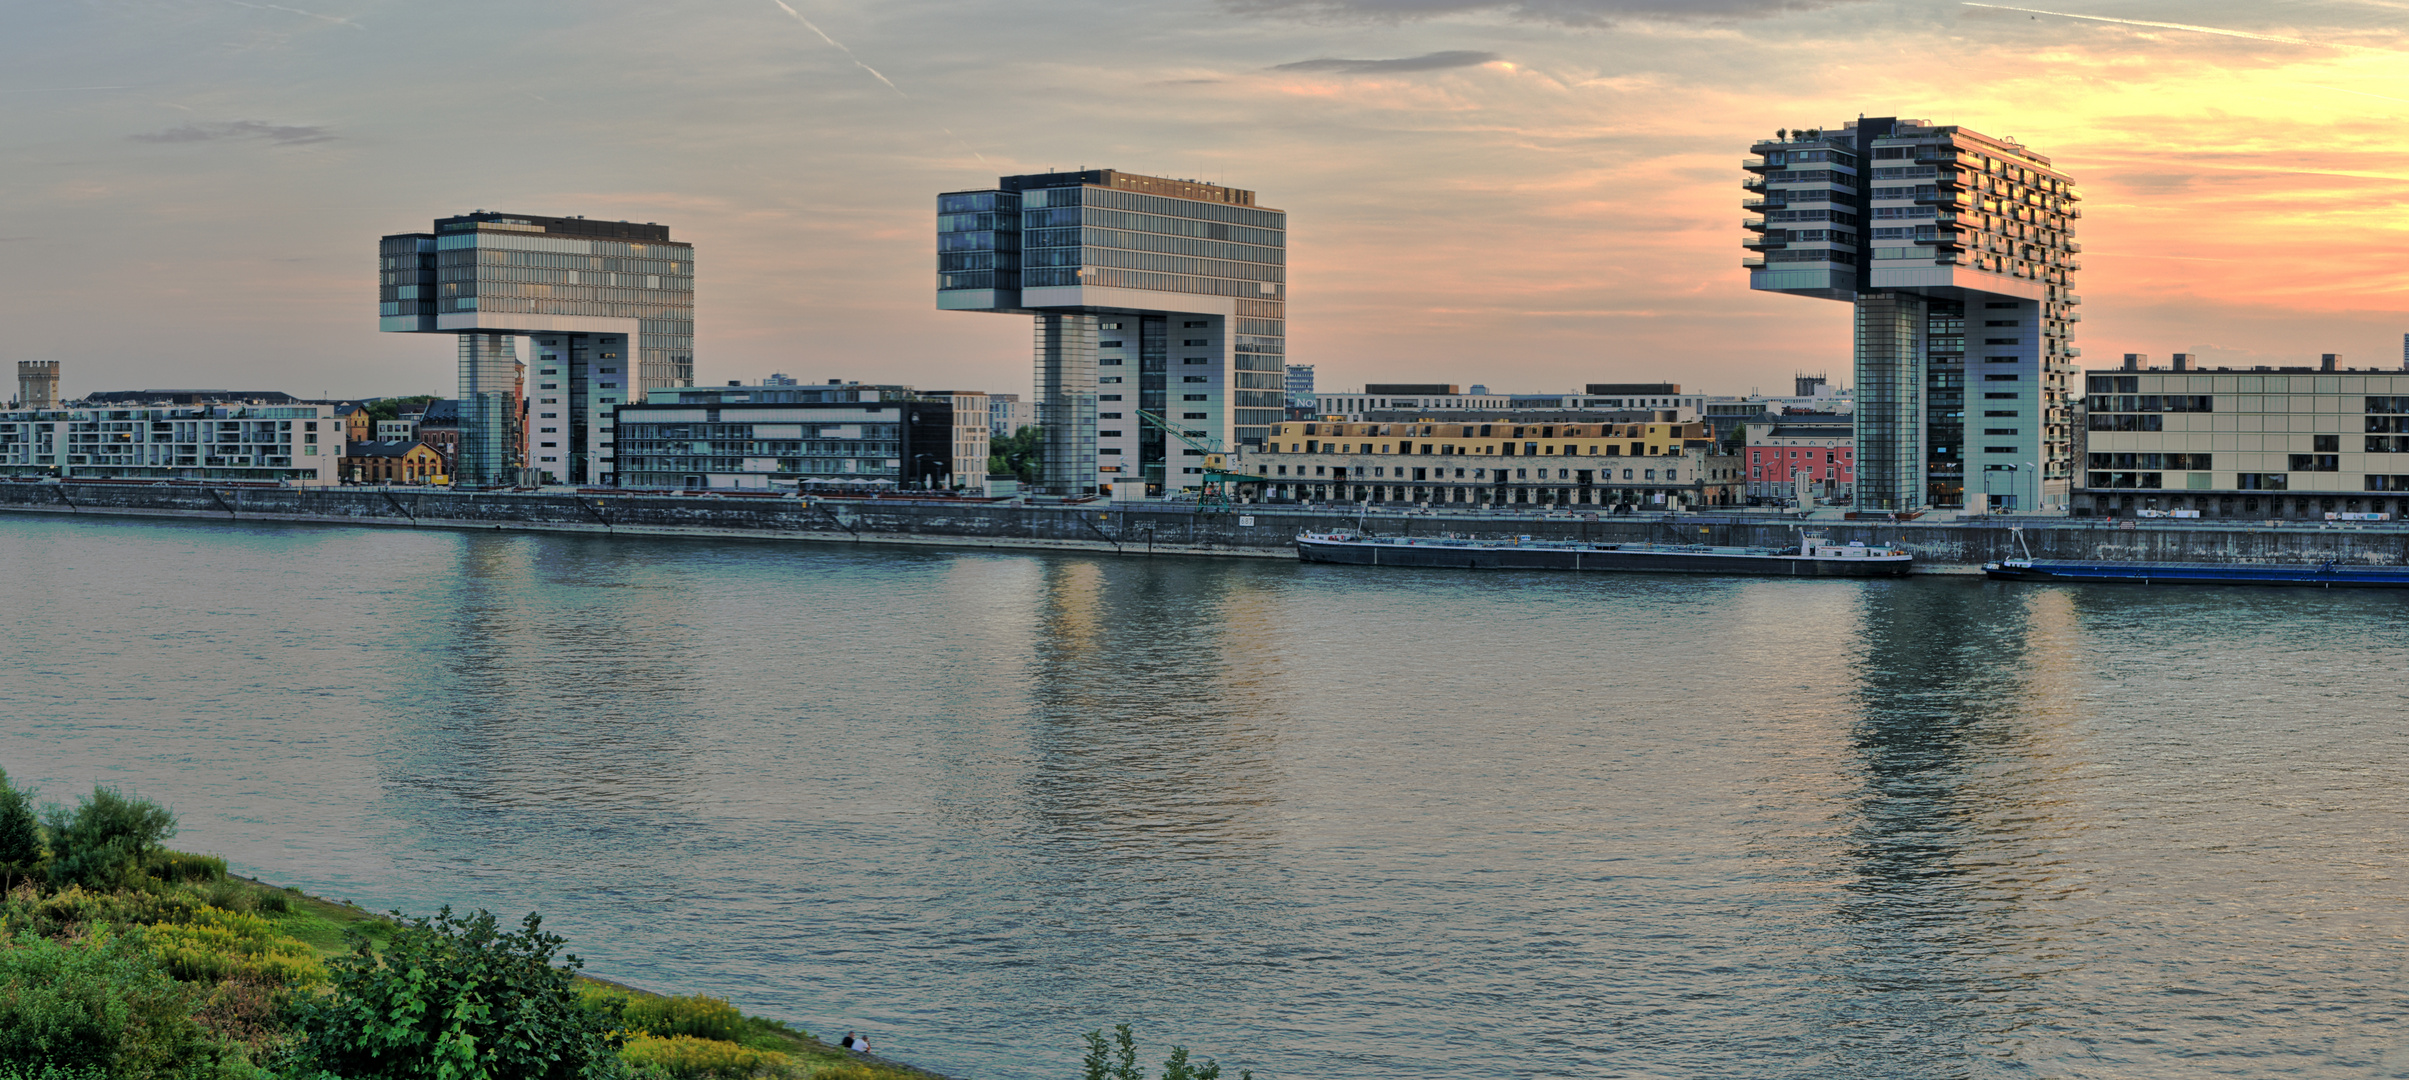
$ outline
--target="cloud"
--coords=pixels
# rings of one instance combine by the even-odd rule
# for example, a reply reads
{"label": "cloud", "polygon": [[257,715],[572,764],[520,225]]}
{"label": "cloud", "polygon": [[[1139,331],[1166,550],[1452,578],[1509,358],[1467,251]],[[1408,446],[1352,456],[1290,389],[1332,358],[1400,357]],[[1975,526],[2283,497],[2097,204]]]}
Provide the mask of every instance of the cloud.
{"label": "cloud", "polygon": [[1674,20],[1714,20],[1767,17],[1786,13],[1824,9],[1855,0],[1224,0],[1225,6],[1241,14],[1284,15],[1394,21],[1472,13],[1498,12],[1514,18],[1573,25],[1600,25],[1633,19]]}
{"label": "cloud", "polygon": [[1450,50],[1403,58],[1360,60],[1355,59],[1323,58],[1277,65],[1270,70],[1305,72],[1332,72],[1344,74],[1368,74],[1430,71],[1475,66],[1500,60],[1499,54],[1484,51]]}
{"label": "cloud", "polygon": [[188,123],[156,132],[136,134],[129,137],[134,141],[156,143],[184,143],[244,139],[264,139],[276,145],[302,145],[333,140],[337,137],[320,125],[281,125],[253,120],[226,122]]}

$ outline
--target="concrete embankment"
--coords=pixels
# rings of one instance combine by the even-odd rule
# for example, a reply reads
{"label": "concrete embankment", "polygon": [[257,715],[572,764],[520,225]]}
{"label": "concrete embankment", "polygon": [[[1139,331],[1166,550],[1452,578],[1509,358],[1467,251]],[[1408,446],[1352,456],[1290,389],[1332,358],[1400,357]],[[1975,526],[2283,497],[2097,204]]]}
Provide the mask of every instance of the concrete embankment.
{"label": "concrete embankment", "polygon": [[[1328,510],[1260,506],[1203,512],[1192,506],[1098,502],[1062,505],[872,499],[812,500],[635,493],[477,493],[405,488],[252,488],[73,482],[0,484],[0,511],[151,516],[224,521],[305,522],[372,526],[728,537],[849,543],[891,543],[1220,556],[1293,557],[1292,539],[1299,530],[1362,527],[1383,534],[1791,546],[1803,530],[1839,543],[1897,544],[1913,552],[1923,573],[1976,573],[1982,562],[2029,553],[2040,558],[2226,563],[2409,564],[2409,529],[2399,523],[2299,524],[2284,525],[2073,519],[1808,523],[1753,514],[1709,514],[1542,517],[1531,514]],[[2009,526],[2023,525],[2021,544]]]}

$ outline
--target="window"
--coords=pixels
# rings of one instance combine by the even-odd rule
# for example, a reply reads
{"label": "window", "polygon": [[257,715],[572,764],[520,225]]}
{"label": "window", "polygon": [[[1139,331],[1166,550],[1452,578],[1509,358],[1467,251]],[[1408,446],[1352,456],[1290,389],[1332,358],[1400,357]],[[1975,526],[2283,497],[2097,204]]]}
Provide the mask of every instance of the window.
{"label": "window", "polygon": [[1204,383],[1208,381],[1207,376],[1195,375],[1182,376],[1183,383]]}
{"label": "window", "polygon": [[2014,436],[2019,434],[2019,429],[2013,428],[1986,428],[1983,433],[1988,436]]}
{"label": "window", "polygon": [[1122,322],[1115,321],[1113,322],[1103,322],[1099,324],[1099,329],[1108,330],[1117,330],[1122,329],[1124,325]]}
{"label": "window", "polygon": [[1380,477],[1385,475],[1385,471],[1384,467],[1373,467],[1372,472],[1375,477]]}
{"label": "window", "polygon": [[1656,479],[1656,474],[1657,470],[1653,469],[1645,470],[1645,479],[1652,481]]}
{"label": "window", "polygon": [[1183,339],[1182,343],[1184,347],[1204,347],[1210,344],[1209,339]]}
{"label": "window", "polygon": [[1104,384],[1118,384],[1124,381],[1123,376],[1107,376],[1098,378],[1099,383]]}
{"label": "window", "polygon": [[1117,340],[1110,341],[1101,341],[1097,344],[1099,348],[1120,348],[1124,347],[1124,342]]}
{"label": "window", "polygon": [[2019,412],[2015,410],[1987,410],[1983,413],[1985,417],[2019,417]]}
{"label": "window", "polygon": [[1100,366],[1120,366],[1124,364],[1124,359],[1115,357],[1108,357],[1104,358],[1100,358],[1098,362]]}
{"label": "window", "polygon": [[2339,435],[2313,435],[2313,451],[2322,454],[2339,453]]}
{"label": "window", "polygon": [[1181,400],[1200,402],[1208,400],[1209,395],[1201,394],[1184,394]]}
{"label": "window", "polygon": [[2288,459],[2289,468],[2293,471],[2320,472],[2339,472],[2339,456],[2334,454],[2291,454]]}
{"label": "window", "polygon": [[1984,452],[1990,454],[2006,454],[2011,455],[2019,453],[2020,449],[2014,446],[1985,446]]}
{"label": "window", "polygon": [[1120,412],[1103,412],[1099,414],[1099,419],[1124,419],[1124,414]]}
{"label": "window", "polygon": [[2019,373],[1985,373],[1984,380],[1988,382],[2019,381],[2020,377]]}
{"label": "window", "polygon": [[1205,328],[1210,324],[1205,320],[1190,320],[1183,322],[1183,328]]}
{"label": "window", "polygon": [[1629,468],[1623,469],[1622,478],[1626,480],[1630,480],[1633,479],[1633,470]]}
{"label": "window", "polygon": [[2016,327],[2021,325],[2020,320],[1989,320],[1984,324],[1988,327]]}
{"label": "window", "polygon": [[1209,363],[1208,358],[1200,357],[1189,357],[1183,359],[1182,364],[1199,365]]}
{"label": "window", "polygon": [[1123,432],[1117,428],[1112,430],[1100,430],[1096,433],[1099,438],[1117,438],[1122,437]]}
{"label": "window", "polygon": [[2018,400],[2021,395],[2011,392],[1989,392],[1984,394],[1985,400]]}
{"label": "window", "polygon": [[1098,396],[1100,401],[1112,401],[1117,402],[1123,400],[1123,396],[1119,394],[1103,394]]}
{"label": "window", "polygon": [[2242,473],[2237,475],[2237,490],[2266,490],[2279,491],[2288,489],[2288,474],[2272,474]]}

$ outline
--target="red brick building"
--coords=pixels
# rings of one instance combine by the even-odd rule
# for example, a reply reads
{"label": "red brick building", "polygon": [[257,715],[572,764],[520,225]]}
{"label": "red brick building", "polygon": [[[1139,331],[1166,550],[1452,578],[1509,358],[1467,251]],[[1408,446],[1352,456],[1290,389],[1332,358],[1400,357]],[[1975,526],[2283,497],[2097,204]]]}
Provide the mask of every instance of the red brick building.
{"label": "red brick building", "polygon": [[1744,455],[1747,471],[1747,491],[1751,499],[1770,502],[1795,498],[1797,475],[1804,472],[1818,500],[1833,501],[1850,499],[1854,491],[1853,424],[1850,416],[1835,414],[1795,414],[1774,416],[1747,424],[1747,443]]}

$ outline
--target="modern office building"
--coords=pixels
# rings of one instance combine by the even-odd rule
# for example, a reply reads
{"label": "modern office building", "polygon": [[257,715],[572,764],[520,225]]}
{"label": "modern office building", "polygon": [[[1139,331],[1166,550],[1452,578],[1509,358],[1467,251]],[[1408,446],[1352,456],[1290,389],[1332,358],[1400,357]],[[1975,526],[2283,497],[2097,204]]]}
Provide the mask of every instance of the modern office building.
{"label": "modern office building", "polygon": [[1035,402],[1024,400],[1017,393],[991,393],[989,397],[989,426],[991,439],[1011,437],[1022,428],[1036,426]]}
{"label": "modern office building", "polygon": [[990,407],[987,393],[979,391],[927,391],[921,396],[946,400],[951,406],[953,434],[949,458],[954,470],[943,486],[978,486],[984,483],[991,444]]}
{"label": "modern office building", "polygon": [[2149,512],[2216,518],[2325,520],[2329,514],[2409,514],[2409,369],[2343,369],[2334,354],[2312,367],[2198,368],[2187,354],[2176,354],[2169,368],[2149,368],[2143,356],[2128,355],[2122,368],[2086,372],[2085,467],[2073,504],[2077,515],[2133,516]]}
{"label": "modern office building", "polygon": [[1285,369],[1285,404],[1287,408],[1311,410],[1316,407],[1315,365],[1305,364],[1286,364]]}
{"label": "modern office building", "polygon": [[96,479],[247,481],[316,486],[337,483],[343,446],[343,425],[332,406],[315,404],[65,407],[0,411],[0,475]]}
{"label": "modern office building", "polygon": [[[1252,191],[1103,169],[1001,177],[994,189],[942,193],[938,198],[938,307],[1034,315],[1037,418],[1045,437],[1041,491],[1074,496],[1134,480],[1156,493],[1201,486],[1207,452],[1186,442],[1243,454],[1261,447],[1284,414],[1285,213],[1256,206]],[[1139,415],[1152,412],[1181,434],[1176,440]]]}
{"label": "modern office building", "polygon": [[[653,390],[693,385],[693,250],[658,224],[480,212],[434,220],[432,232],[387,235],[380,242],[380,328],[388,332],[446,333],[458,337],[460,444],[455,463],[459,483],[502,483],[524,464],[561,483],[611,484],[618,470],[609,413]],[[534,384],[524,395],[528,400],[524,460],[518,455],[524,365],[517,354],[516,337],[533,339]]]}
{"label": "modern office building", "polygon": [[1852,302],[1855,310],[1854,359],[1856,506],[1871,509],[1962,506],[1985,473],[2038,473],[2038,482],[1996,504],[2017,510],[2066,508],[2073,469],[2069,382],[2080,350],[2069,345],[2075,305],[2077,197],[2072,179],[2023,145],[1956,126],[1882,117],[1857,120],[1836,131],[1789,132],[1753,145],[1744,208],[1762,215],[1745,221],[1751,289]]}
{"label": "modern office building", "polygon": [[1264,453],[1246,464],[1267,499],[1274,501],[1391,502],[1456,506],[1625,506],[1671,508],[1731,504],[1739,500],[1743,482],[1740,458],[1717,453],[1707,425],[1697,422],[1585,423],[1352,423],[1318,421],[1282,423]]}
{"label": "modern office building", "polygon": [[58,361],[21,361],[17,363],[18,391],[15,407],[26,410],[55,408],[61,403],[60,390],[60,365]]}
{"label": "modern office building", "polygon": [[657,389],[642,402],[617,405],[615,415],[624,465],[622,487],[710,490],[879,489],[938,487],[954,472],[952,401],[923,395],[907,386],[831,382],[821,385]]}

